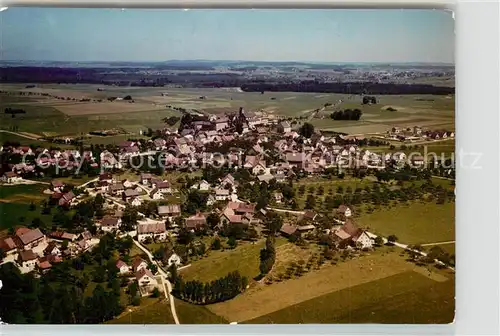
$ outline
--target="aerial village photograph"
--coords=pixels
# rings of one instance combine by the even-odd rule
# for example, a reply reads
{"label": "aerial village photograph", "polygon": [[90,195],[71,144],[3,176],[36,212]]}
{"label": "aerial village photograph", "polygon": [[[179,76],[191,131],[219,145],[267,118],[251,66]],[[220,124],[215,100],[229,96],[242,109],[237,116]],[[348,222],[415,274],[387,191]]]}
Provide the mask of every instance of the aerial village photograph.
{"label": "aerial village photograph", "polygon": [[2,324],[302,324],[314,323],[452,324],[455,314],[455,109],[454,20],[449,12],[436,10],[344,9],[318,10],[266,9],[126,9],[22,8],[0,11],[0,320]]}

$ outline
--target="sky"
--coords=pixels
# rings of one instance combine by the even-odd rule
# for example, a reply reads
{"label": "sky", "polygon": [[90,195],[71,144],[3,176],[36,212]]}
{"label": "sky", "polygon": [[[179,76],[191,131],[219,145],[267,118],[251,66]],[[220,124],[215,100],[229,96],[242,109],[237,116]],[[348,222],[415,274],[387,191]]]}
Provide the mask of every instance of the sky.
{"label": "sky", "polygon": [[379,9],[369,10],[327,9],[318,10],[262,9],[249,10],[193,9],[186,11],[179,9],[85,9],[63,8],[10,8],[0,13],[0,60],[66,61],[163,61],[175,59],[186,60],[200,59],[215,60],[344,62],[403,62],[454,63],[454,21],[450,12],[435,10],[397,10]]}

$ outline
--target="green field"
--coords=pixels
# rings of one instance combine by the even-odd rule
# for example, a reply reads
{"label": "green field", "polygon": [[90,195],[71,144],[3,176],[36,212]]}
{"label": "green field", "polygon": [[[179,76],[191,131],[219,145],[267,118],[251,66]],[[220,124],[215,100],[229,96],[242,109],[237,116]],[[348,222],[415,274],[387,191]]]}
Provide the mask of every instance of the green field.
{"label": "green field", "polygon": [[[386,131],[394,126],[409,127],[420,125],[426,128],[436,129],[441,128],[450,129],[454,129],[455,113],[455,101],[454,97],[425,95],[381,95],[377,96],[378,103],[373,105],[363,105],[360,96],[353,96],[339,104],[328,108],[321,112],[318,117],[324,116],[324,119],[313,119],[312,123],[319,128],[325,130],[343,132],[351,134],[377,133]],[[334,121],[328,117],[334,111],[346,109],[359,109],[364,113],[359,121]],[[395,111],[388,111],[389,106],[397,110]]]}
{"label": "green field", "polygon": [[131,307],[132,312],[126,312],[118,318],[108,322],[108,324],[175,324],[170,308],[170,305],[166,299],[156,299],[142,298],[141,306],[137,307]]}
{"label": "green field", "polygon": [[[46,185],[38,184],[31,184],[27,185],[0,186],[0,230],[31,222],[35,217],[39,217],[44,223],[52,223],[52,215],[43,215],[41,214],[39,205],[40,201],[49,197],[41,192],[48,187]],[[34,211],[29,211],[29,204],[33,201],[37,207]]]}
{"label": "green field", "polygon": [[373,281],[317,297],[251,320],[244,323],[269,324],[324,323],[380,323],[403,324],[415,324],[452,323],[454,316],[454,279],[443,282],[436,282],[418,273],[409,271],[378,280]]}
{"label": "green field", "polygon": [[[264,239],[254,244],[250,243],[242,243],[233,250],[215,251],[210,251],[209,256],[197,261],[192,262],[191,266],[180,272],[185,280],[198,280],[204,282],[211,281],[224,276],[230,272],[238,270],[242,276],[246,276],[250,280],[259,275],[259,254],[260,250],[264,245]],[[285,239],[277,239],[276,246],[286,243]]]}
{"label": "green field", "polygon": [[409,244],[414,244],[431,243],[455,240],[455,203],[453,202],[443,204],[427,203],[415,203],[408,206],[400,205],[395,206],[389,209],[378,210],[370,214],[363,212],[357,220],[359,224],[375,234],[380,234],[386,236],[395,234],[402,243]]}
{"label": "green field", "polygon": [[181,300],[175,299],[175,304],[177,315],[179,319],[180,324],[227,324],[228,322],[223,318],[213,313],[204,306],[196,305],[185,302]]}
{"label": "green field", "polygon": [[[160,119],[174,115],[180,116],[180,113],[167,107],[180,108],[208,113],[235,112],[240,106],[249,111],[261,111],[283,116],[308,116],[312,110],[323,108],[326,103],[334,104],[319,114],[325,119],[314,119],[310,122],[318,128],[355,134],[366,133],[383,132],[394,126],[427,125],[434,128],[440,126],[448,128],[454,124],[455,97],[420,95],[400,95],[377,96],[379,103],[374,105],[362,105],[360,96],[337,94],[286,92],[243,92],[235,88],[210,89],[166,88],[140,88],[106,87],[104,91],[97,92],[98,85],[38,85],[36,90],[62,96],[84,96],[94,98],[131,95],[136,103],[137,110],[127,104],[123,107],[106,103],[81,103],[36,97],[2,96],[1,108],[13,106],[27,110],[27,114],[11,118],[7,115],[3,115],[0,120],[4,129],[15,126],[22,132],[53,132],[59,135],[76,135],[99,129],[120,128],[133,134],[138,134],[139,130],[147,128],[157,129],[165,126]],[[334,121],[328,117],[334,110],[358,108],[364,112],[360,121]],[[24,90],[22,86],[8,85],[8,91]],[[388,106],[394,107],[398,111],[387,111]]]}

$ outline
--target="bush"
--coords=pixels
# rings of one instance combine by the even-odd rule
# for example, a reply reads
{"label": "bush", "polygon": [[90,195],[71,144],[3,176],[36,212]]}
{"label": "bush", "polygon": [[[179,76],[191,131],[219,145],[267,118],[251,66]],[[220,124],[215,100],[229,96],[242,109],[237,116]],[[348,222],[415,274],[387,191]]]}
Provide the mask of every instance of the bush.
{"label": "bush", "polygon": [[139,306],[141,302],[141,298],[139,296],[135,296],[131,301],[131,304],[134,306]]}
{"label": "bush", "polygon": [[151,297],[154,298],[158,298],[160,296],[160,292],[158,288],[155,287],[153,291],[152,292]]}

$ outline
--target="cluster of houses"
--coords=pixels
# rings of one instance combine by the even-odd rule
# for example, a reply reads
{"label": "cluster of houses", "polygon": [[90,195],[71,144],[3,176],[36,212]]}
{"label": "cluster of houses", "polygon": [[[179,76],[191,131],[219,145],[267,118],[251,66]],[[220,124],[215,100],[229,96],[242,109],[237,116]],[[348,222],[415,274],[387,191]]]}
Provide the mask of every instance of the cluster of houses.
{"label": "cluster of houses", "polygon": [[[303,138],[297,131],[293,130],[290,121],[286,120],[281,121],[264,116],[246,112],[241,109],[238,114],[204,117],[190,122],[177,131],[173,132],[166,129],[161,132],[161,137],[147,140],[125,141],[112,149],[103,151],[98,154],[88,150],[81,153],[76,150],[49,150],[41,147],[33,149],[26,146],[13,147],[9,146],[1,148],[2,152],[24,155],[33,155],[37,158],[33,161],[9,165],[9,169],[2,174],[1,181],[8,183],[14,183],[26,173],[33,172],[36,166],[45,167],[56,165],[61,169],[75,170],[81,167],[82,160],[87,160],[91,167],[104,169],[123,169],[129,166],[131,157],[155,155],[161,151],[161,163],[165,168],[194,167],[211,164],[240,166],[248,169],[262,181],[268,181],[272,177],[283,181],[292,168],[298,168],[310,174],[321,173],[325,168],[341,166],[351,166],[383,169],[388,158],[357,146],[358,137],[343,135],[326,136],[317,131],[309,138]],[[412,128],[402,129],[395,127],[388,131],[384,138],[402,140],[439,139],[454,138],[454,132],[444,131],[428,131],[416,126]],[[171,187],[167,181],[159,181],[145,173],[141,178],[141,183],[150,188],[148,192],[151,199],[161,199],[164,194],[170,192]],[[124,192],[127,199],[137,204],[137,196],[143,191],[128,187],[123,182],[100,180],[101,187],[114,194]],[[217,149],[225,143],[231,143],[235,140],[243,140],[251,144],[251,148],[232,148],[221,157]],[[218,193],[219,198],[231,198],[224,190]]]}
{"label": "cluster of houses", "polygon": [[419,126],[415,126],[406,128],[394,127],[386,132],[386,139],[396,140],[404,142],[409,142],[427,140],[437,140],[452,139],[455,137],[455,133],[453,131],[439,130],[433,130],[435,131],[421,129],[423,128]]}
{"label": "cluster of houses", "polygon": [[[6,255],[3,262],[14,262],[22,273],[28,273],[37,269],[43,272],[49,269],[56,263],[60,262],[65,258],[73,257],[88,250],[97,243],[89,232],[86,231],[80,234],[73,234],[65,232],[52,232],[46,235],[39,229],[31,229],[24,227],[18,227],[13,235],[0,239],[0,246]],[[67,241],[67,247],[63,248],[63,241]]]}
{"label": "cluster of houses", "polygon": [[[139,287],[140,293],[144,296],[149,294],[154,288],[158,288],[159,284],[154,274],[149,268],[149,264],[141,257],[137,256],[132,261],[130,265],[122,260],[117,260],[115,265],[118,270],[118,274],[122,276],[133,276],[133,278],[137,283]],[[168,264],[169,266],[173,264],[179,266],[181,262],[180,257],[174,253],[169,259]]]}
{"label": "cluster of houses", "polygon": [[[366,231],[357,226],[352,219],[352,211],[347,205],[340,205],[336,211],[336,215],[339,215],[344,220],[336,220],[337,225],[333,225],[330,229],[323,230],[328,235],[338,248],[346,248],[353,247],[361,249],[368,249],[373,247],[373,240]],[[319,230],[317,220],[320,215],[311,210],[307,210],[299,219],[296,225],[289,224],[285,224],[281,227],[280,232],[283,236],[289,237],[294,236],[298,238],[312,232]]]}
{"label": "cluster of houses", "polygon": [[111,197],[114,197],[122,200],[133,206],[138,206],[142,204],[144,200],[162,200],[168,195],[173,193],[174,191],[169,181],[163,180],[158,177],[148,173],[141,174],[140,177],[139,182],[134,182],[127,179],[116,180],[111,173],[106,173],[106,172],[99,175],[98,181],[94,184],[94,191],[102,192]]}

